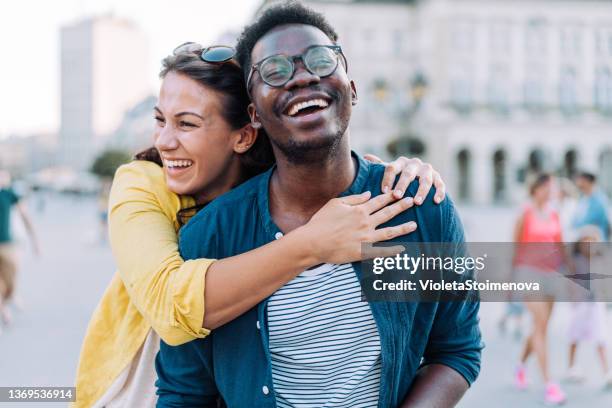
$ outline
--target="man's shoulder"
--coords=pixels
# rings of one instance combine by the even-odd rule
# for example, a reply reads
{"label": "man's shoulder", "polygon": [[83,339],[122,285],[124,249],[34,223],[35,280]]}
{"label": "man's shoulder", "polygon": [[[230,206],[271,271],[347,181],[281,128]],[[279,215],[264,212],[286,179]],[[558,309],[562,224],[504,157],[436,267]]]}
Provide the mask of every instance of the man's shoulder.
{"label": "man's shoulder", "polygon": [[[409,235],[422,241],[437,242],[443,242],[449,239],[453,240],[461,238],[455,233],[463,228],[452,198],[447,194],[445,200],[438,204],[434,203],[435,188],[432,187],[424,201],[421,205],[416,205],[394,218],[391,223],[395,225],[409,221],[416,221],[418,226],[416,231]],[[366,190],[369,189],[373,196],[383,194],[380,188],[385,169],[385,166],[378,164],[370,164],[370,170]],[[415,197],[419,188],[419,180],[415,179],[409,185],[403,197]]]}

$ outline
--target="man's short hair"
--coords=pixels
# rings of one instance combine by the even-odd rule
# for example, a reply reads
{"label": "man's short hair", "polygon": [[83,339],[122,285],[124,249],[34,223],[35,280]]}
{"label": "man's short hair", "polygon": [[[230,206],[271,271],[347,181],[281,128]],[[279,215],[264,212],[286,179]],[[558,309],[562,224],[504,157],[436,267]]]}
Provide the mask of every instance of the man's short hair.
{"label": "man's short hair", "polygon": [[595,174],[589,172],[583,171],[578,174],[579,179],[580,178],[582,178],[586,180],[591,183],[595,183],[596,182],[596,178]]}
{"label": "man's short hair", "polygon": [[268,8],[251,24],[245,27],[237,43],[236,47],[237,53],[236,57],[243,70],[246,79],[251,69],[251,53],[258,40],[274,28],[278,26],[289,24],[301,24],[314,26],[326,34],[329,39],[335,44],[338,37],[337,33],[322,14],[311,9],[296,1],[291,1],[284,3],[274,5]]}

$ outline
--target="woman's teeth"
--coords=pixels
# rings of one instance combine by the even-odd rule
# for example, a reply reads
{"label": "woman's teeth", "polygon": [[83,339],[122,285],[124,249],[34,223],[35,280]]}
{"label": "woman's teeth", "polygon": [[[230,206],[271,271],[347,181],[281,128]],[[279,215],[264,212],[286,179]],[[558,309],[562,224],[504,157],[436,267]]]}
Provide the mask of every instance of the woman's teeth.
{"label": "woman's teeth", "polygon": [[169,168],[182,168],[189,167],[194,163],[190,160],[166,160],[166,166]]}

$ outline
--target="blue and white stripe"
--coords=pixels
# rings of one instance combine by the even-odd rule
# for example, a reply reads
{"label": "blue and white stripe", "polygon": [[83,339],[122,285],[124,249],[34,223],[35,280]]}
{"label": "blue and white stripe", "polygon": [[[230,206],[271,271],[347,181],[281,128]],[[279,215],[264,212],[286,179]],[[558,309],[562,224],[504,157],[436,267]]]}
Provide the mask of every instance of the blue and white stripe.
{"label": "blue and white stripe", "polygon": [[361,288],[351,264],[336,265],[325,264],[316,268],[305,271],[280,289],[268,301],[269,344],[272,363],[272,374],[278,407],[344,407],[351,408],[376,407],[379,395],[381,361],[380,337],[368,303],[361,300]]}

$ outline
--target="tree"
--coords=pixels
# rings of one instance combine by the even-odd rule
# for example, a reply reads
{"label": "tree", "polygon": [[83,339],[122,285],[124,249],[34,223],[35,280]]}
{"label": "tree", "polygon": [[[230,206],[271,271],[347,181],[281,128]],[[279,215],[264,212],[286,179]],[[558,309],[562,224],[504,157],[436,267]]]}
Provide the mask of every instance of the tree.
{"label": "tree", "polygon": [[94,174],[101,178],[110,178],[112,179],[118,167],[130,161],[132,156],[128,152],[117,149],[109,149],[102,152],[95,160],[90,171]]}

